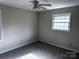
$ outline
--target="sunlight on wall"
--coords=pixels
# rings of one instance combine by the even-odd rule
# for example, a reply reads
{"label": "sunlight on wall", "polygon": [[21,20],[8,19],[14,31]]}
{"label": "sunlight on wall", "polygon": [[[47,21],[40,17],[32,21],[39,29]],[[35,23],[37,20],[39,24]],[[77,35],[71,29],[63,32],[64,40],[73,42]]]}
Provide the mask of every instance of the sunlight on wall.
{"label": "sunlight on wall", "polygon": [[32,53],[30,53],[28,54],[23,56],[17,59],[40,59]]}

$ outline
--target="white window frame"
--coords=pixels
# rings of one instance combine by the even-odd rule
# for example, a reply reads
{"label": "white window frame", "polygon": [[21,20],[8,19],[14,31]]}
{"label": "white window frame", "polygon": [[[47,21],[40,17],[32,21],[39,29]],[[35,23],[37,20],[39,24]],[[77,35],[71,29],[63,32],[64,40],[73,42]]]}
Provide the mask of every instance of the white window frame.
{"label": "white window frame", "polygon": [[2,10],[0,10],[0,40],[3,40],[3,30],[2,19]]}
{"label": "white window frame", "polygon": [[[65,31],[70,32],[71,28],[70,23],[71,25],[71,13],[64,13],[60,14],[53,14],[52,19],[52,26],[52,30],[63,31]],[[57,16],[69,16],[69,19],[68,30],[63,30],[65,29],[61,30],[63,29],[54,29],[53,26],[54,26],[53,23],[55,23],[57,22],[53,22],[54,21],[54,17],[56,17]],[[61,23],[60,21],[59,23]],[[64,23],[63,21],[62,23]]]}

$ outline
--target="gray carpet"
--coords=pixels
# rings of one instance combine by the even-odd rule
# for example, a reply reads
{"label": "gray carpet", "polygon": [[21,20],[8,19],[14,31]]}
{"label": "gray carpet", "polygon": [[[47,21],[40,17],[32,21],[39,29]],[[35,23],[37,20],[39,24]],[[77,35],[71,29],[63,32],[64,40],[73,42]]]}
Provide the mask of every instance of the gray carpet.
{"label": "gray carpet", "polygon": [[[40,42],[36,42],[28,45],[26,45],[20,48],[16,49],[12,51],[10,51],[6,53],[0,55],[0,59],[69,59],[64,56],[65,55],[65,51],[67,50],[54,46],[44,43]],[[77,59],[75,58],[68,58],[71,59]]]}

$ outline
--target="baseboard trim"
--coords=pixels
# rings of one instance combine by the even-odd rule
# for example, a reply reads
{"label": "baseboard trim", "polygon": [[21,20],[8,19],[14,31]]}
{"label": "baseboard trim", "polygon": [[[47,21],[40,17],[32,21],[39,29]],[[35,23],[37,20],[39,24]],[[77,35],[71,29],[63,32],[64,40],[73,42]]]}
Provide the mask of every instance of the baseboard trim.
{"label": "baseboard trim", "polygon": [[0,54],[2,54],[13,50],[21,47],[35,42],[38,40],[35,40],[27,43],[24,43],[21,45],[16,46],[8,49],[0,52]]}
{"label": "baseboard trim", "polygon": [[51,45],[57,46],[61,48],[65,49],[76,52],[77,53],[79,53],[79,51],[77,51],[77,50],[66,47],[58,45],[54,43],[45,41],[43,40],[39,40],[39,41],[50,44]]}

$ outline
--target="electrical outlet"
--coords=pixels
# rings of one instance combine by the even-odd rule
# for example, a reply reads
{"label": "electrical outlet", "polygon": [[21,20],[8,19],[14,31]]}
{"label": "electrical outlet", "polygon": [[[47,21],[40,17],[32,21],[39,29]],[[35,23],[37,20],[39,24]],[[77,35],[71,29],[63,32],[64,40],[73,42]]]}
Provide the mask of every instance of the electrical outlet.
{"label": "electrical outlet", "polygon": [[70,42],[69,47],[72,47],[72,44]]}

